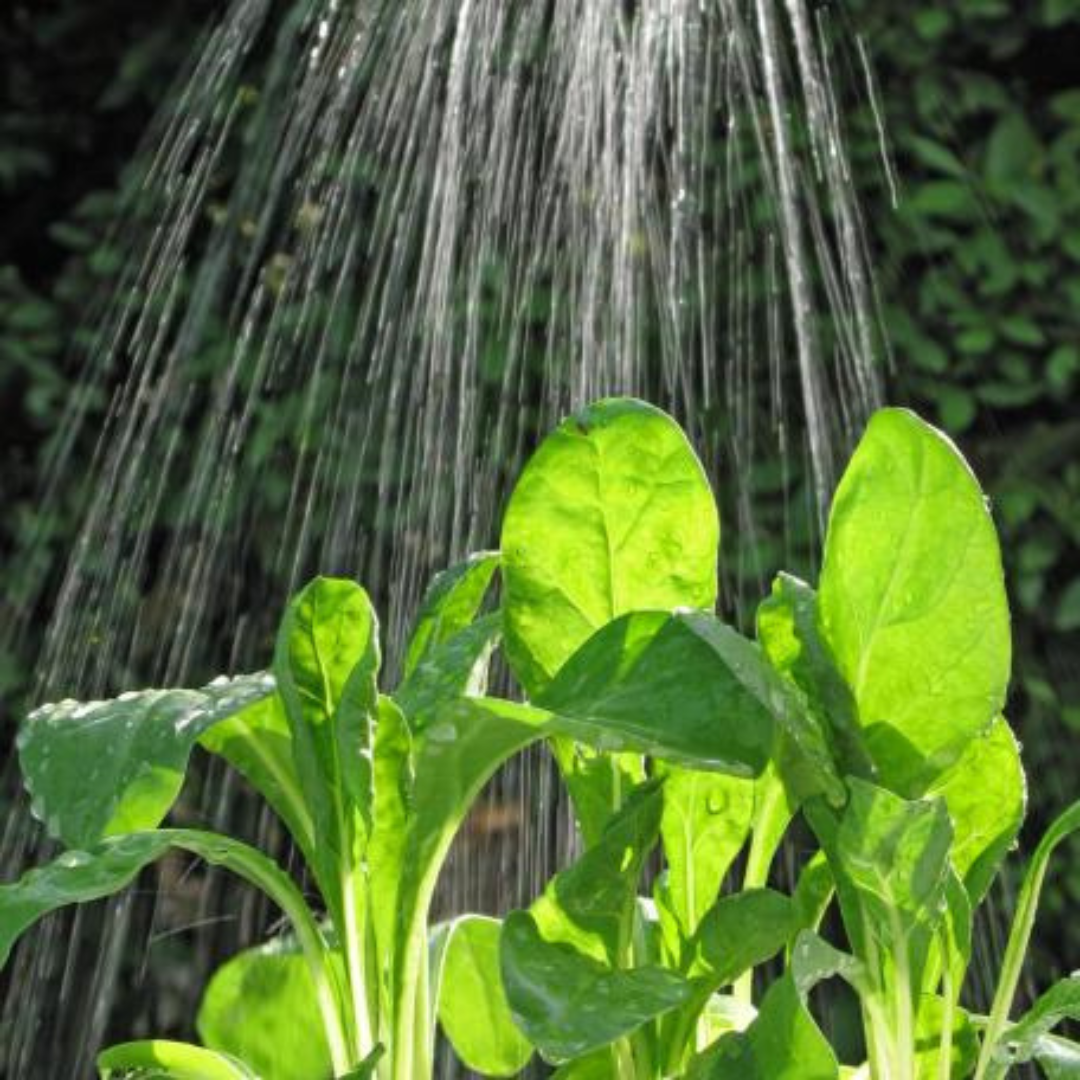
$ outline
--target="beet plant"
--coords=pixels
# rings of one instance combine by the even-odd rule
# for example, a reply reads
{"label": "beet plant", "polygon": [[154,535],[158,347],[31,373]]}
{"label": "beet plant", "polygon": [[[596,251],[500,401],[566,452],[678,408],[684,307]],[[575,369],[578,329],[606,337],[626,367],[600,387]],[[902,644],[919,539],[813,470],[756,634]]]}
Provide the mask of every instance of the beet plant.
{"label": "beet plant", "polygon": [[[478,554],[436,577],[418,615],[397,688],[381,692],[377,618],[361,586],[317,578],[288,605],[270,671],[189,690],[144,691],[107,702],[47,705],[27,718],[18,745],[35,812],[69,851],[0,891],[0,960],[23,930],[51,910],[123,889],[151,861],[178,847],[238,873],[282,908],[291,932],[228,961],[209,983],[196,1022],[203,1046],[151,1041],[114,1047],[99,1058],[103,1076],[425,1079],[431,1075],[437,1022],[465,1063],[486,1076],[516,1076],[539,1051],[562,1080],[828,1080],[849,1075],[895,1080],[1002,1077],[1013,1064],[1038,1060],[1049,1077],[1080,1076],[1080,1049],[1051,1031],[1080,1007],[1080,980],[1064,980],[1015,1021],[1013,1001],[1051,851],[1080,821],[1073,808],[1048,832],[1030,865],[990,1015],[972,1014],[962,997],[975,913],[1022,824],[1025,790],[1018,748],[1003,716],[1010,658],[1009,619],[995,531],[978,484],[952,444],[908,412],[886,409],[874,417],[835,494],[818,588],[782,573],[759,608],[753,640],[716,617],[720,520],[707,478],[684,434],[667,415],[637,400],[600,401],[565,421],[527,463],[507,507],[499,552]],[[574,805],[583,850],[526,910],[429,926],[430,899],[451,841],[485,782],[513,754],[542,739],[550,746]],[[318,895],[310,906],[291,877],[265,854],[229,836],[160,827],[178,795],[195,744],[232,764],[277,812],[303,857]],[[811,989],[833,977],[851,985],[860,1005],[866,1060],[842,1065],[811,1014]],[[775,854],[796,817],[816,842],[790,895],[769,887]],[[489,658],[502,646],[522,700],[497,699],[486,692]],[[820,930],[829,911],[843,935],[829,943]]]}

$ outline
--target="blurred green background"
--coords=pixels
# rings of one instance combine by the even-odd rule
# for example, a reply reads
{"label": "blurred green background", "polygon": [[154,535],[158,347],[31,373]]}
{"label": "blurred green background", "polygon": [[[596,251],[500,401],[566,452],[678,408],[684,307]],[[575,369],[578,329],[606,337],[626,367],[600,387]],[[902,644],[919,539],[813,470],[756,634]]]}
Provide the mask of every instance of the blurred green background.
{"label": "blurred green background", "polygon": [[[827,10],[847,45],[836,53],[854,173],[870,233],[895,363],[888,382],[890,399],[911,404],[955,436],[991,494],[1003,539],[1016,621],[1017,654],[1010,713],[1023,741],[1031,780],[1032,830],[1080,791],[1080,313],[1080,0],[970,0],[900,5],[894,0],[848,0]],[[42,465],[76,378],[89,309],[117,277],[121,259],[109,236],[138,165],[140,139],[221,0],[64,0],[35,4],[9,1],[0,15],[0,48],[6,92],[0,100],[0,442],[0,619],[11,618],[25,601],[25,578],[9,569],[28,536],[44,537],[43,560],[70,547],[77,517],[60,503],[48,521],[41,520],[36,492]],[[1049,973],[1080,966],[1080,874],[1080,860],[1062,860],[1040,935],[1040,965]],[[0,722],[17,710],[28,667],[26,655],[0,655]],[[860,41],[871,59],[895,180],[882,165],[882,139],[857,60]]]}

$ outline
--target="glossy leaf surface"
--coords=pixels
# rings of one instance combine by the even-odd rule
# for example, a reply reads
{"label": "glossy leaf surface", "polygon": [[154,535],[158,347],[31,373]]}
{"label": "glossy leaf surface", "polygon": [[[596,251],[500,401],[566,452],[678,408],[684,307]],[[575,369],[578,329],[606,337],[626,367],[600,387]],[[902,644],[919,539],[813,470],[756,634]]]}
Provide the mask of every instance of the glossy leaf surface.
{"label": "glossy leaf surface", "polygon": [[682,936],[688,938],[693,935],[702,917],[715,901],[726,873],[745,842],[750,830],[755,802],[755,786],[753,780],[724,774],[687,769],[659,762],[657,773],[664,778],[661,832],[668,870],[667,879],[671,907],[679,921]]}
{"label": "glossy leaf surface", "polygon": [[370,756],[373,724],[378,698],[376,680],[380,661],[377,622],[366,592],[353,581],[317,577],[291,601],[279,629],[273,667],[290,726],[296,770],[311,804],[320,841],[336,860],[354,858],[353,845],[364,841],[356,829],[370,828],[372,785]]}
{"label": "glossy leaf surface", "polygon": [[687,1001],[693,992],[692,984],[670,970],[654,966],[614,971],[609,965],[568,945],[546,941],[533,917],[527,912],[513,912],[506,918],[502,939],[503,980],[516,1022],[546,1058],[556,1063],[582,1056],[640,1028],[643,1024]]}
{"label": "glossy leaf surface", "polygon": [[850,981],[858,982],[860,967],[855,959],[834,949],[812,933],[805,932],[795,941],[787,972],[766,991],[757,1017],[745,1031],[726,1035],[693,1062],[686,1075],[687,1080],[837,1080],[840,1074],[835,1054],[811,1015],[806,1004],[809,993],[819,982],[839,975]]}
{"label": "glossy leaf surface", "polygon": [[174,848],[184,849],[214,864],[224,866],[273,897],[293,920],[300,916],[306,927],[311,922],[297,886],[269,859],[251,847],[224,836],[199,831],[174,829],[128,834],[107,839],[87,851],[67,851],[51,863],[29,871],[15,883],[0,886],[0,968],[5,962],[16,939],[38,919],[62,907],[108,896],[130,884],[144,867]]}
{"label": "glossy leaf surface", "polygon": [[777,725],[789,734],[805,767],[804,786],[843,793],[821,735],[784,682],[767,663],[757,646],[711,616],[693,613],[670,615],[654,611],[623,616],[594,635],[570,660],[536,704],[558,715],[560,728],[584,741],[613,750],[633,750],[697,767],[753,776],[763,771],[775,742]]}
{"label": "glossy leaf surface", "polygon": [[192,747],[202,734],[214,725],[274,694],[273,680],[264,673],[216,681],[202,690],[151,690],[124,694],[113,700],[81,704],[70,700],[42,707],[28,717],[18,738],[21,769],[35,815],[45,822],[51,834],[71,847],[87,847],[106,837],[155,827],[164,819],[180,791]]}
{"label": "glossy leaf surface", "polygon": [[630,398],[599,401],[566,420],[538,449],[521,474],[505,513],[502,535],[506,645],[510,662],[527,693],[535,698],[583,642],[617,616],[635,610],[712,609],[716,600],[719,523],[715,503],[703,470],[684,433],[672,419],[650,405]]}
{"label": "glossy leaf surface", "polygon": [[1002,710],[1010,667],[1009,617],[997,538],[983,494],[963,458],[945,437],[907,411],[887,408],[873,417],[836,493],[831,512],[819,592],[821,629],[854,696],[867,745],[885,785],[907,796],[918,795],[961,756],[969,741],[983,732]]}
{"label": "glossy leaf surface", "polygon": [[937,779],[926,794],[944,797],[955,832],[951,858],[954,866],[963,879],[974,904],[978,904],[985,895],[1003,858],[1015,841],[1023,821],[1026,805],[1026,783],[1017,742],[1005,718],[998,716],[987,732],[971,741],[958,761]]}
{"label": "glossy leaf surface", "polygon": [[317,861],[313,821],[295,766],[291,734],[279,694],[273,694],[210,727],[198,740],[202,747],[228,761],[263,797],[283,821],[313,866]]}

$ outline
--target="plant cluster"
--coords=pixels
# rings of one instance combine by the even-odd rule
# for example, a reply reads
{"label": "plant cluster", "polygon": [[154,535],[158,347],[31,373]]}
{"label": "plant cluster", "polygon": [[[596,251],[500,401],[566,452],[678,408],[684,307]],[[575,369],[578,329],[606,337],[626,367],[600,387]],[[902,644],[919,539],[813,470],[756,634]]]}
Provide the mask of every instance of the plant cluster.
{"label": "plant cluster", "polygon": [[[982,491],[954,445],[911,413],[888,408],[873,417],[835,494],[818,588],[782,573],[758,609],[756,642],[715,617],[719,518],[706,475],[680,428],[661,411],[632,399],[607,399],[571,417],[545,440],[522,473],[505,512],[500,552],[480,553],[435,578],[414,626],[399,686],[381,690],[378,622],[365,590],[351,581],[317,578],[288,605],[269,672],[218,680],[201,690],[149,690],[87,705],[66,701],[33,712],[19,736],[20,761],[36,814],[70,850],[0,890],[0,957],[43,914],[122,889],[149,863],[176,847],[231,870],[268,895],[290,920],[291,933],[227,961],[208,985],[197,1021],[202,1046],[156,1041],[123,1044],[100,1055],[102,1076],[419,1079],[430,1075],[438,1024],[466,1064],[487,1076],[516,1075],[538,1051],[562,1080],[748,1080],[997,1078],[1033,1060],[1052,1078],[1080,1076],[1080,1046],[1051,1033],[1060,1020],[1080,1015],[1080,977],[1056,983],[1017,1021],[1011,1011],[1051,852],[1080,822],[1080,803],[1055,822],[1031,858],[989,1016],[969,1011],[962,993],[971,955],[973,918],[1023,820],[1026,787],[1018,747],[1002,714],[1010,668],[1010,630],[997,539]],[[584,850],[526,910],[430,925],[432,891],[453,838],[486,781],[509,757],[542,740],[550,746],[573,801]],[[159,827],[177,797],[195,744],[233,765],[276,811],[303,855],[317,904],[266,854],[223,834]],[[847,982],[860,1004],[865,1060],[842,1064],[812,1014],[810,992],[830,978]],[[768,886],[781,840],[798,817],[816,841],[789,896]],[[523,691],[519,702],[487,693],[488,664],[500,648]],[[833,910],[843,934],[826,941],[821,920]],[[758,970],[777,957],[783,970],[769,981]],[[498,606],[484,605],[498,572]],[[646,887],[658,851],[663,871]]]}

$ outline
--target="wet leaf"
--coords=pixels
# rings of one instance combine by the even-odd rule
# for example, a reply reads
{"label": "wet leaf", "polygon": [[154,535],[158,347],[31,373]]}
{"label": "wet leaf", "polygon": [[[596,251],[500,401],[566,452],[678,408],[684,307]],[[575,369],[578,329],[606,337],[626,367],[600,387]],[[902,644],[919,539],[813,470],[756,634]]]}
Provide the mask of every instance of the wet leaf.
{"label": "wet leaf", "polygon": [[682,429],[660,410],[630,398],[597,402],[566,420],[538,449],[521,474],[505,513],[502,541],[507,654],[517,676],[530,696],[537,696],[581,644],[617,616],[635,610],[712,609],[716,600],[719,526],[715,503],[706,476]]}
{"label": "wet leaf", "polygon": [[970,740],[985,731],[1002,710],[1010,665],[1009,617],[996,534],[982,492],[962,457],[945,437],[905,410],[888,409],[875,414],[844,476],[833,503],[818,597],[823,634],[855,698],[868,749],[885,785],[904,795],[918,795],[962,755]]}
{"label": "wet leaf", "polygon": [[231,1056],[198,1046],[166,1040],[147,1040],[116,1045],[102,1052],[96,1060],[101,1080],[118,1080],[130,1076],[145,1080],[259,1080],[259,1074],[241,1061]]}
{"label": "wet leaf", "polygon": [[28,717],[18,737],[21,770],[36,815],[44,821],[52,835],[72,847],[87,847],[106,837],[155,827],[162,821],[180,792],[192,746],[212,726],[258,705],[274,693],[273,680],[264,673],[218,680],[201,690],[151,690],[124,694],[115,700],[81,704],[70,700],[39,708]]}

